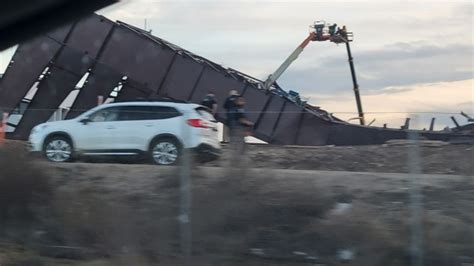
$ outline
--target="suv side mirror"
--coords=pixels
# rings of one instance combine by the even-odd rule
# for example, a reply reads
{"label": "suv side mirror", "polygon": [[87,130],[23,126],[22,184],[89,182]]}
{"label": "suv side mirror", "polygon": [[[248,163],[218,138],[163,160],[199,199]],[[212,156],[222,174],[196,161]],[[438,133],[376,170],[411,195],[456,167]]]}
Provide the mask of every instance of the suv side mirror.
{"label": "suv side mirror", "polygon": [[87,125],[90,121],[91,123],[91,119],[87,118],[82,118],[84,119],[79,120],[79,122],[85,125]]}

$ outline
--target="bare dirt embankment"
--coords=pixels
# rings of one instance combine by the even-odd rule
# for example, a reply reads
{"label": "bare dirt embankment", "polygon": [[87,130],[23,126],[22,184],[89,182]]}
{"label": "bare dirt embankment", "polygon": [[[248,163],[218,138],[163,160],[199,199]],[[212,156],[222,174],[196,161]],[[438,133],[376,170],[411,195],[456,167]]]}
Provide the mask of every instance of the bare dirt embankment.
{"label": "bare dirt embankment", "polygon": [[[367,172],[394,173],[409,173],[408,154],[412,148],[410,145],[386,145],[350,146],[316,146],[312,147],[296,146],[255,145],[247,145],[245,155],[235,159],[228,145],[223,145],[223,151],[222,158],[213,162],[206,163],[205,166],[227,167],[236,165],[236,162],[243,163],[244,167],[253,168],[284,169],[307,170],[348,171]],[[421,172],[431,174],[474,175],[474,145],[448,145],[442,142],[426,141],[419,146],[419,159]],[[17,151],[25,149],[23,142],[10,141],[6,144],[6,149]],[[114,160],[102,160],[102,162],[114,162]],[[144,161],[134,161],[139,164]],[[123,161],[129,163],[133,161],[128,161]]]}
{"label": "bare dirt embankment", "polygon": [[[412,175],[395,173],[407,171],[405,167],[407,147],[351,147],[286,148],[271,146],[250,146],[244,163],[247,167],[238,170],[224,167],[197,166],[192,169],[192,197],[191,216],[192,238],[192,265],[410,265],[410,194]],[[9,265],[184,265],[180,247],[180,226],[177,218],[180,210],[179,167],[160,167],[143,164],[77,163],[55,164],[39,161],[33,163],[21,162],[25,157],[20,153],[7,152],[0,162],[2,169],[9,169],[8,174],[0,177],[0,188],[8,187],[10,198],[0,197],[6,208],[12,201],[18,206],[25,206],[25,213],[11,212],[0,214],[3,231],[0,247],[0,262]],[[472,176],[472,146],[444,146],[435,148],[423,147],[421,151],[424,173],[420,178],[423,208],[422,215],[422,228],[424,265],[468,265],[474,263],[474,180]],[[223,160],[210,164],[227,166],[234,163],[226,152]],[[18,200],[23,193],[29,197],[27,202]],[[45,182],[27,182],[33,179]],[[10,180],[20,180],[12,185]],[[26,186],[34,188],[17,190]]]}
{"label": "bare dirt embankment", "polygon": [[[278,169],[320,170],[339,171],[376,172],[389,173],[409,173],[408,162],[408,154],[412,148],[410,145],[382,145],[360,146],[332,146],[306,147],[263,145],[249,145],[246,154],[246,163],[248,167]],[[440,174],[451,174],[474,175],[474,147],[470,145],[446,145],[434,142],[422,142],[419,149],[420,155],[421,169],[423,173]],[[221,160],[206,164],[210,166],[227,166],[231,160],[231,153],[225,145],[225,151]]]}

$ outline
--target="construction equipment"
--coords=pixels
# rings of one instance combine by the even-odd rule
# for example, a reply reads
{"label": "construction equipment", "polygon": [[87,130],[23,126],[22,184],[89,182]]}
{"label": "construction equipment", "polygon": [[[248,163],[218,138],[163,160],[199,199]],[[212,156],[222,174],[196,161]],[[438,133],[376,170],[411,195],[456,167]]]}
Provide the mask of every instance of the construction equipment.
{"label": "construction equipment", "polygon": [[263,84],[263,89],[268,93],[272,88],[278,78],[286,71],[293,61],[295,61],[309,43],[311,41],[330,41],[337,44],[345,42],[348,55],[354,89],[359,116],[358,117],[361,125],[365,125],[365,120],[357,82],[353,60],[349,44],[352,40],[353,36],[352,32],[348,32],[345,25],[341,28],[336,26],[338,24],[329,24],[324,21],[317,21],[309,27],[311,28],[309,35],[303,41],[276,70],[275,72],[268,76],[268,77]]}
{"label": "construction equipment", "polygon": [[311,41],[330,41],[336,43],[348,42],[347,36],[349,36],[345,30],[345,26],[341,29],[336,30],[337,24],[328,24],[324,21],[317,21],[312,25],[310,27],[311,29],[309,34],[303,41],[289,56],[277,69],[275,72],[268,76],[268,77],[263,84],[263,88],[268,91],[269,91],[276,81],[286,70],[290,66],[293,61],[295,61],[309,43]]}
{"label": "construction equipment", "polygon": [[361,125],[365,125],[365,116],[363,111],[362,104],[359,91],[359,87],[356,76],[354,64],[349,42],[353,41],[352,40],[352,33],[347,32],[344,25],[342,32],[341,30],[341,35],[348,41],[345,41],[349,64],[351,72],[351,75],[353,83],[353,88],[356,100],[357,107]]}
{"label": "construction equipment", "polygon": [[[296,91],[288,93],[275,84],[269,95],[262,90],[263,81],[234,69],[227,68],[131,25],[120,21],[115,22],[98,15],[92,15],[72,25],[66,25],[58,29],[19,45],[0,81],[0,110],[10,113],[8,126],[7,138],[26,140],[33,127],[49,120],[67,99],[72,102],[66,117],[73,118],[98,104],[98,96],[103,96],[104,102],[108,99],[118,101],[128,101],[140,99],[172,99],[199,103],[212,87],[218,99],[226,99],[229,88],[236,89],[246,100],[246,110],[250,121],[254,122],[254,136],[263,141],[277,145],[298,145],[309,146],[332,145],[367,145],[382,144],[391,139],[406,139],[409,131],[392,128],[355,125],[342,120],[327,111],[304,102]],[[464,143],[474,141],[474,122],[452,130],[442,131],[417,131],[424,139]],[[220,121],[225,122],[225,116],[219,111],[215,117]],[[76,85],[85,79],[84,86],[76,90]],[[41,49],[45,42],[51,49]],[[138,57],[144,60],[132,60]],[[68,98],[75,95],[75,99]]]}

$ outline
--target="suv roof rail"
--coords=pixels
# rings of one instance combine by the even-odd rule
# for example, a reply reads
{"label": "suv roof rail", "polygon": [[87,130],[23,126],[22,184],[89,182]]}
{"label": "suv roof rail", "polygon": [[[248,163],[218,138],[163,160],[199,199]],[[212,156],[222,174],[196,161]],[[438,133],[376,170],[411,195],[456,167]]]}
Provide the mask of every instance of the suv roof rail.
{"label": "suv roof rail", "polygon": [[164,98],[159,97],[161,98],[153,98],[147,99],[143,98],[131,99],[114,101],[115,103],[130,102],[164,102],[183,103],[189,103],[188,101],[180,100],[169,98]]}

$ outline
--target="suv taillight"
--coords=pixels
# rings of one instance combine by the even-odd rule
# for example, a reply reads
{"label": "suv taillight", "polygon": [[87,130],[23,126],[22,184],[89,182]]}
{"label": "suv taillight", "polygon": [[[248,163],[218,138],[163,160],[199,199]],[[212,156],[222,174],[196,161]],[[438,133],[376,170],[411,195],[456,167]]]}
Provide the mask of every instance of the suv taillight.
{"label": "suv taillight", "polygon": [[187,124],[193,127],[204,128],[209,128],[209,127],[206,122],[200,119],[188,119],[187,122]]}

